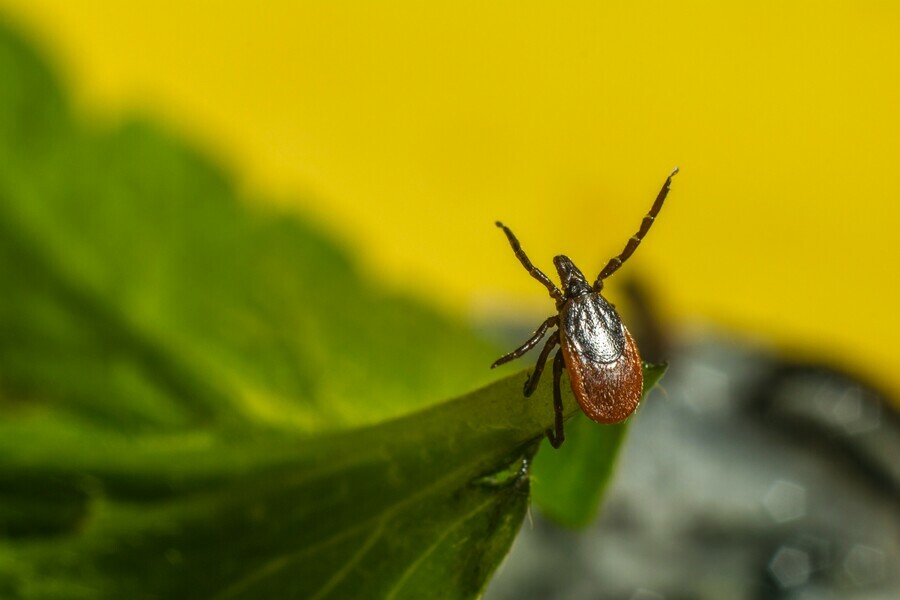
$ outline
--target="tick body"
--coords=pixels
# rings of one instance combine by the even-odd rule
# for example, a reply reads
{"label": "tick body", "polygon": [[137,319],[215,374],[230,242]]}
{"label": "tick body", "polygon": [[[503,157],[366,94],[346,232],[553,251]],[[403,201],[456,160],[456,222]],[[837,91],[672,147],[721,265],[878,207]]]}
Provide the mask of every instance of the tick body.
{"label": "tick body", "polygon": [[631,237],[622,253],[610,259],[591,286],[569,257],[561,255],[553,258],[562,286],[562,291],[542,272],[531,263],[511,230],[498,221],[497,226],[503,229],[517,258],[533,277],[545,286],[556,303],[557,314],[547,319],[522,346],[497,360],[492,368],[520,357],[537,345],[552,326],[557,328],[546,341],[534,369],[525,384],[524,395],[530,397],[536,388],[550,354],[558,344],[553,363],[555,428],[545,433],[555,449],[564,442],[563,407],[560,386],[562,371],[567,370],[575,398],[586,415],[596,422],[608,424],[623,421],[635,411],[641,398],[643,387],[642,361],[636,344],[613,306],[602,296],[603,282],[629,258],[651,227],[667,196],[676,168],[668,177],[637,233]]}

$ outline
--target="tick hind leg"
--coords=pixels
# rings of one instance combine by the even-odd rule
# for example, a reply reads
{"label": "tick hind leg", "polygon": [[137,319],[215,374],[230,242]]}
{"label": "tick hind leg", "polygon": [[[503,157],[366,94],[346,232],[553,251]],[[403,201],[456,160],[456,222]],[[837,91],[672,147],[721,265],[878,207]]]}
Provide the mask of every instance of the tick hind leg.
{"label": "tick hind leg", "polygon": [[490,367],[494,368],[522,356],[533,348],[543,337],[549,327],[558,325],[558,316],[552,316],[544,321],[527,341],[523,345],[498,359]]}
{"label": "tick hind leg", "polygon": [[525,397],[530,397],[536,389],[538,384],[548,357],[555,345],[559,343],[559,332],[555,331],[548,339],[540,354],[534,370],[531,375],[526,381],[523,392]]}
{"label": "tick hind leg", "polygon": [[562,372],[564,368],[564,361],[561,349],[557,351],[554,360],[553,370],[554,380],[553,390],[554,396],[555,432],[548,429],[545,433],[552,446],[557,449],[561,446],[565,438],[563,419],[564,415],[564,410],[560,386]]}

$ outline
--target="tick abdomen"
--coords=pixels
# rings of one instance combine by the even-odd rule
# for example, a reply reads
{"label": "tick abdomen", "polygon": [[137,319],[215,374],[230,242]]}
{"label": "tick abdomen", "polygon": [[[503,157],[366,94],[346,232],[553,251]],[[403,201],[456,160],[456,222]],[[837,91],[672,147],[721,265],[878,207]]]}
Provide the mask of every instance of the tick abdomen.
{"label": "tick abdomen", "polygon": [[635,343],[612,306],[597,293],[572,298],[562,310],[562,320],[560,330],[560,343],[573,392],[581,408],[590,419],[600,423],[615,423],[623,420],[633,413],[640,401],[643,387],[643,376],[641,359]]}

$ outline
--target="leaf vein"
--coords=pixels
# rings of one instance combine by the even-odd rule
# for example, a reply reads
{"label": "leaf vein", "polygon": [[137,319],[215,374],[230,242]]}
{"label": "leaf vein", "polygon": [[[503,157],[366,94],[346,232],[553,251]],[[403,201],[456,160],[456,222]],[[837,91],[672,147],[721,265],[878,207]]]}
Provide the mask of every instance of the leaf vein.
{"label": "leaf vein", "polygon": [[494,502],[495,498],[492,496],[467,513],[433,542],[403,573],[386,596],[386,600],[391,600],[396,598],[397,593],[401,590],[412,575],[432,552],[443,543],[446,538],[487,506]]}

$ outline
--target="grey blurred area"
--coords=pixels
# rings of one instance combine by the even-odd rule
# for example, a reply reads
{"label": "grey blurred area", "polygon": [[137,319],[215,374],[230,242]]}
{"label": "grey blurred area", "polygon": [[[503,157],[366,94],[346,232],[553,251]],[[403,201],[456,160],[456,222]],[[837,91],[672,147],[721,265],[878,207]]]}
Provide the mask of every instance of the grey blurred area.
{"label": "grey blurred area", "polygon": [[632,427],[598,521],[585,532],[566,532],[533,513],[485,594],[487,600],[539,599],[586,600],[605,598],[637,600],[716,599],[900,599],[900,419],[888,400],[869,385],[827,366],[788,362],[772,353],[708,331],[692,331],[669,345],[650,339],[649,349],[668,353],[670,369],[657,392],[642,406]]}

